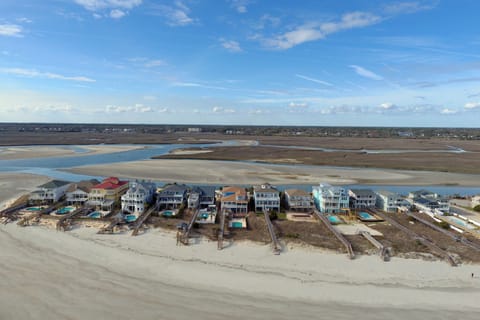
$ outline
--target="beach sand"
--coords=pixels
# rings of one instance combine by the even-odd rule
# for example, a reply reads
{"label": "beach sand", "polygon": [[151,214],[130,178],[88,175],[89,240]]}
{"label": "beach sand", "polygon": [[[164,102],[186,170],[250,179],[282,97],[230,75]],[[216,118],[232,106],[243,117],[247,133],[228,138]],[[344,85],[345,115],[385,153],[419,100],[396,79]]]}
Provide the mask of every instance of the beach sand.
{"label": "beach sand", "polygon": [[136,238],[129,235],[97,235],[92,228],[80,228],[68,233],[58,232],[41,227],[21,228],[13,224],[0,226],[0,279],[0,319],[246,319],[310,319],[314,318],[365,319],[433,319],[444,318],[477,319],[479,311],[480,278],[471,278],[471,272],[480,275],[480,266],[467,265],[454,268],[443,262],[431,262],[395,258],[386,264],[375,256],[364,256],[352,261],[341,255],[300,247],[290,247],[279,256],[273,256],[270,247],[245,242],[237,243],[219,252],[214,242],[201,241],[188,247],[176,247],[174,233],[154,229]]}
{"label": "beach sand", "polygon": [[275,184],[308,184],[315,185],[322,181],[333,184],[356,184],[401,185],[439,185],[478,186],[480,179],[480,175],[438,172],[379,169],[330,167],[315,166],[277,165],[227,161],[197,160],[157,159],[141,161],[79,167],[66,170],[70,172],[91,175],[111,175],[130,178],[150,179],[167,182],[196,183],[203,183],[224,185],[233,184],[243,184],[247,185],[268,182]]}
{"label": "beach sand", "polygon": [[21,196],[21,195],[26,194],[34,190],[37,186],[47,182],[52,179],[44,176],[22,173],[0,173],[0,210],[2,210],[11,203]]}
{"label": "beach sand", "polygon": [[92,145],[78,146],[87,151],[79,154],[67,146],[53,146],[27,146],[5,147],[0,147],[0,160],[24,159],[31,158],[58,157],[101,154],[112,153],[144,148],[144,146],[124,145]]}

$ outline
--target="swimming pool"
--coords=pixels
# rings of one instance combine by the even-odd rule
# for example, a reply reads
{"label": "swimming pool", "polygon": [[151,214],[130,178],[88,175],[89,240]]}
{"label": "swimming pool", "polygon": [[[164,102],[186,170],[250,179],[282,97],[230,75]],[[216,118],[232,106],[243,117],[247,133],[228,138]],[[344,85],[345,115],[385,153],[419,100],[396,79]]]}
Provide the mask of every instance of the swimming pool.
{"label": "swimming pool", "polygon": [[163,216],[170,217],[175,215],[175,212],[171,210],[164,210],[162,213]]}
{"label": "swimming pool", "polygon": [[445,220],[446,219],[454,224],[461,226],[461,227],[466,228],[472,230],[476,227],[463,220],[453,216],[445,216]]}
{"label": "swimming pool", "polygon": [[132,222],[136,220],[138,218],[134,215],[125,215],[124,218],[125,221],[128,222]]}
{"label": "swimming pool", "polygon": [[42,207],[30,207],[28,208],[24,209],[27,211],[39,211],[43,209]]}
{"label": "swimming pool", "polygon": [[365,212],[359,212],[358,214],[362,220],[376,220],[376,218],[369,214]]}
{"label": "swimming pool", "polygon": [[333,216],[328,216],[328,219],[331,224],[341,224],[343,222],[339,217],[335,216],[331,215]]}
{"label": "swimming pool", "polygon": [[97,211],[95,211],[87,215],[90,218],[99,218],[101,217],[101,213]]}
{"label": "swimming pool", "polygon": [[56,212],[56,214],[60,214],[61,215],[66,214],[71,212],[76,208],[72,207],[63,207],[59,209]]}

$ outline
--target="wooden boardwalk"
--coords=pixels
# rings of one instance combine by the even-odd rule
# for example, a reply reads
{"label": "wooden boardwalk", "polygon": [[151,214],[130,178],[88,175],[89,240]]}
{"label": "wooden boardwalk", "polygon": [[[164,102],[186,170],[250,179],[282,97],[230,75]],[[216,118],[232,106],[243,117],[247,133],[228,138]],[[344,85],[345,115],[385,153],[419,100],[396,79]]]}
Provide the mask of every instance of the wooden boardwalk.
{"label": "wooden boardwalk", "polygon": [[137,236],[141,227],[151,215],[154,212],[158,211],[159,204],[156,204],[140,215],[137,219],[135,223],[133,231],[131,235],[132,236]]}
{"label": "wooden boardwalk", "polygon": [[376,247],[379,251],[379,255],[383,261],[389,261],[390,259],[390,248],[386,247],[372,236],[369,232],[365,231],[360,231],[359,234],[360,234]]}
{"label": "wooden boardwalk", "polygon": [[264,215],[268,231],[272,240],[273,249],[273,253],[276,255],[279,255],[281,251],[281,246],[276,235],[273,225],[270,219],[269,214],[267,211],[264,211]]}
{"label": "wooden boardwalk", "polygon": [[480,245],[477,244],[470,241],[462,236],[453,233],[445,229],[444,229],[437,225],[411,212],[406,212],[407,215],[411,217],[425,225],[451,238],[456,241],[460,241],[461,242],[467,246],[477,251],[480,251]]}
{"label": "wooden boardwalk", "polygon": [[355,258],[355,254],[352,247],[350,242],[336,229],[334,227],[326,217],[318,211],[314,209],[314,212],[321,222],[325,223],[324,224],[337,238],[345,247],[348,255],[350,259],[354,259]]}
{"label": "wooden boardwalk", "polygon": [[88,208],[82,207],[78,209],[77,209],[72,212],[67,214],[60,218],[61,219],[57,222],[56,227],[57,231],[67,231],[73,221],[73,218],[77,216],[86,212],[87,212]]}
{"label": "wooden boardwalk", "polygon": [[222,250],[223,248],[223,243],[225,224],[225,209],[222,208],[221,212],[220,210],[220,227],[218,237],[218,243],[217,248],[218,250]]}
{"label": "wooden boardwalk", "polygon": [[386,221],[393,226],[407,234],[413,238],[419,241],[423,244],[429,248],[434,252],[443,257],[453,266],[457,266],[457,263],[453,257],[446,251],[442,249],[434,243],[425,237],[420,235],[406,227],[401,224],[395,220],[382,213],[375,209],[368,209],[372,212],[383,218]]}
{"label": "wooden boardwalk", "polygon": [[114,232],[115,227],[121,223],[124,222],[124,219],[120,217],[114,217],[109,225],[101,229],[96,233],[101,234],[113,234]]}
{"label": "wooden boardwalk", "polygon": [[197,209],[196,208],[189,223],[185,231],[180,236],[179,240],[182,244],[187,245],[189,245],[189,235],[191,231],[199,213],[199,210]]}
{"label": "wooden boardwalk", "polygon": [[38,223],[40,220],[42,215],[51,213],[53,211],[62,206],[63,206],[63,203],[59,203],[61,204],[53,205],[51,206],[39,211],[24,217],[20,220],[16,224],[23,227],[30,225],[31,221]]}

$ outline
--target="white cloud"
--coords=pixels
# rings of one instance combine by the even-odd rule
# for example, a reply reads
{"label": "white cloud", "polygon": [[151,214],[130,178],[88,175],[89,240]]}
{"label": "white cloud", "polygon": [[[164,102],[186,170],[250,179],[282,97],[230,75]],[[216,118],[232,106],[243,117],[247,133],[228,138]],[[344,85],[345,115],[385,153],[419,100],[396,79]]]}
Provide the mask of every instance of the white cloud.
{"label": "white cloud", "polygon": [[144,104],[136,104],[133,106],[126,106],[108,105],[106,106],[104,111],[107,113],[142,113],[161,112],[167,112],[169,108],[162,108],[158,109],[143,105]]}
{"label": "white cloud", "polygon": [[440,113],[443,114],[447,115],[450,114],[455,114],[459,112],[457,110],[453,110],[448,108],[445,108],[441,110]]}
{"label": "white cloud", "polygon": [[176,87],[181,87],[204,88],[209,89],[226,90],[226,87],[212,86],[199,83],[189,82],[174,82],[172,85]]}
{"label": "white cloud", "polygon": [[229,40],[227,40],[223,38],[219,39],[219,40],[222,46],[222,47],[231,52],[241,52],[243,51],[240,45],[237,41]]}
{"label": "white cloud", "polygon": [[236,110],[229,108],[225,108],[217,106],[216,106],[212,108],[212,112],[214,113],[231,114],[236,112]]}
{"label": "white cloud", "polygon": [[170,26],[185,26],[193,24],[195,20],[189,16],[191,10],[183,2],[176,0],[173,6],[163,5],[152,5],[150,12],[155,15],[163,16],[166,20],[166,24]]}
{"label": "white cloud", "polygon": [[21,37],[22,35],[22,27],[18,25],[14,24],[0,24],[0,36],[6,36],[17,37]]}
{"label": "white cloud", "polygon": [[306,76],[300,74],[296,74],[295,76],[302,79],[316,83],[331,87],[334,86],[331,83],[321,80]]}
{"label": "white cloud", "polygon": [[127,9],[131,9],[138,6],[142,4],[142,0],[75,0],[76,3],[82,6],[87,10],[92,11],[96,11],[106,9],[113,9],[118,8]]}
{"label": "white cloud", "polygon": [[22,18],[17,18],[16,21],[20,23],[30,23],[34,22],[30,19],[25,17],[20,17]]}
{"label": "white cloud", "polygon": [[259,115],[266,114],[270,114],[271,112],[269,110],[263,109],[253,109],[248,111],[248,114]]}
{"label": "white cloud", "polygon": [[470,109],[469,110],[480,108],[480,102],[469,102],[464,105],[465,110],[466,109]]}
{"label": "white cloud", "polygon": [[127,60],[138,66],[142,66],[148,68],[153,68],[167,65],[167,62],[161,59],[151,59],[143,57],[134,57],[136,58],[131,58]]}
{"label": "white cloud", "polygon": [[383,109],[384,110],[392,110],[397,108],[398,107],[394,104],[390,102],[388,102],[380,104],[379,108]]}
{"label": "white cloud", "polygon": [[59,113],[57,112],[64,113],[70,113],[78,111],[70,105],[68,104],[58,104],[60,105],[52,104],[43,104],[45,105],[25,106],[27,105],[16,106],[12,108],[7,109],[7,112],[18,113]]}
{"label": "white cloud", "polygon": [[379,16],[366,12],[351,12],[343,15],[340,20],[335,22],[315,23],[307,24],[297,27],[293,30],[272,38],[260,38],[265,46],[276,49],[288,49],[303,43],[322,39],[331,34],[351,29],[369,26],[377,23],[382,20]]}
{"label": "white cloud", "polygon": [[306,108],[308,107],[308,103],[304,102],[290,102],[289,105],[290,108]]}
{"label": "white cloud", "polygon": [[84,82],[96,82],[96,80],[87,77],[81,76],[67,76],[54,73],[46,72],[39,72],[35,70],[30,69],[14,68],[1,68],[0,73],[8,74],[32,78],[43,78],[61,80],[71,81]]}
{"label": "white cloud", "polygon": [[438,1],[410,1],[406,2],[398,2],[387,5],[384,8],[385,13],[390,14],[409,14],[419,12],[419,11],[430,10],[436,7]]}
{"label": "white cloud", "polygon": [[239,13],[243,14],[248,12],[248,8],[247,7],[250,3],[252,1],[248,0],[230,0],[231,4],[232,9],[233,8]]}
{"label": "white cloud", "polygon": [[127,14],[123,11],[118,9],[113,9],[112,11],[111,9],[109,16],[114,19],[119,19],[125,16]]}
{"label": "white cloud", "polygon": [[356,65],[350,65],[349,67],[353,69],[359,75],[366,78],[379,81],[379,80],[383,80],[383,77],[363,67]]}
{"label": "white cloud", "polygon": [[159,67],[157,66],[162,66],[166,65],[166,62],[162,60],[158,59],[154,60],[149,60],[145,62],[144,66],[148,68]]}

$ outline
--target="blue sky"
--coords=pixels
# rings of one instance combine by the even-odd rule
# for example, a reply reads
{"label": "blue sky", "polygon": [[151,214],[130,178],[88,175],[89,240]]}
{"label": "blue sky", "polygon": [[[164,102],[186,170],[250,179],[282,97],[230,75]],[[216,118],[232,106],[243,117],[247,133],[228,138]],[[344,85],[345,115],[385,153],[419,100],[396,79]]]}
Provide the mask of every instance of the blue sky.
{"label": "blue sky", "polygon": [[301,1],[231,0],[1,0],[0,5],[0,121],[157,123],[202,124],[401,126],[446,126],[477,127],[480,119],[480,30],[478,20],[480,2],[476,0],[370,1],[307,0]]}

